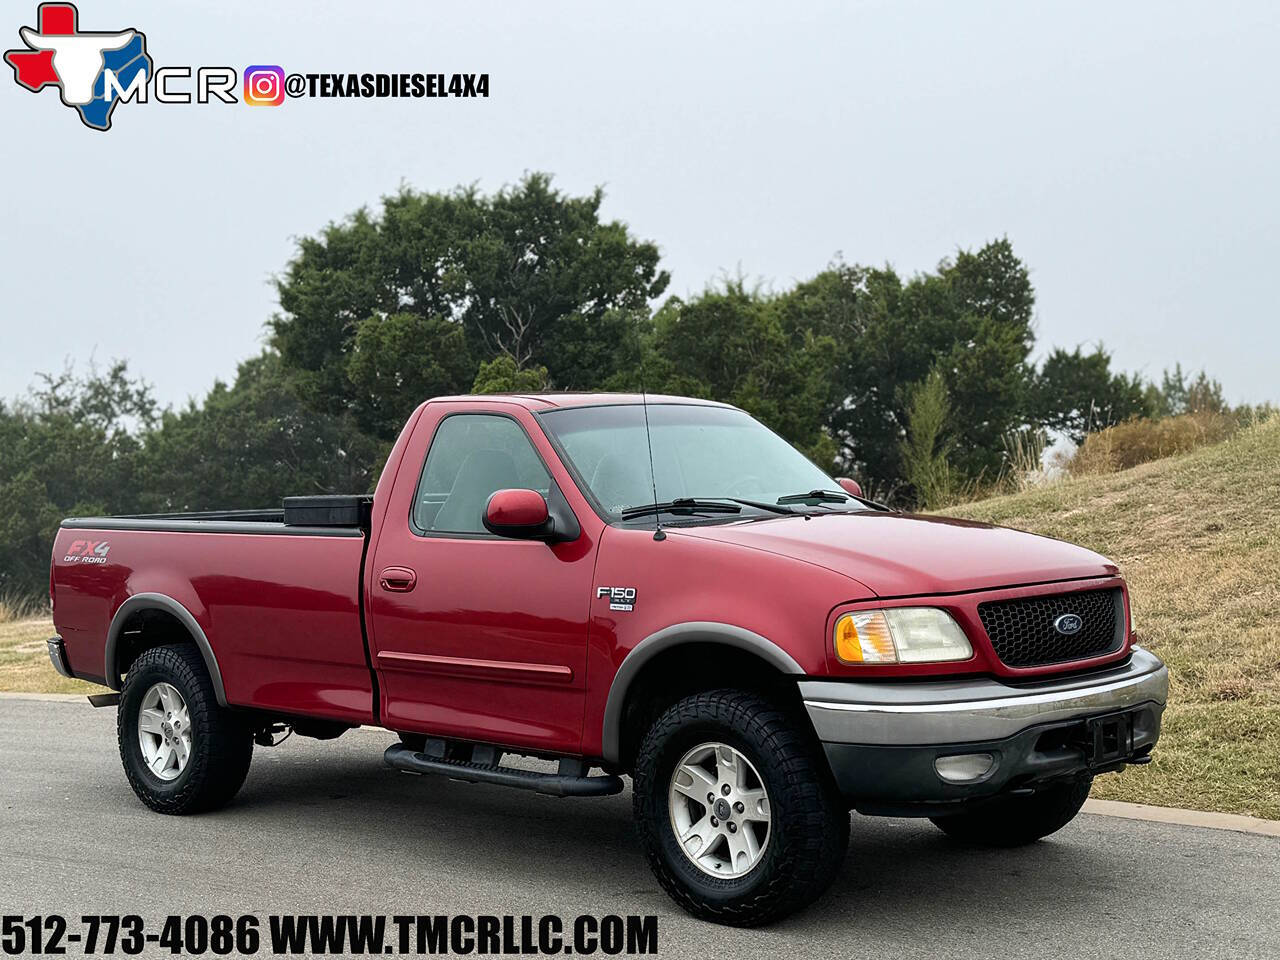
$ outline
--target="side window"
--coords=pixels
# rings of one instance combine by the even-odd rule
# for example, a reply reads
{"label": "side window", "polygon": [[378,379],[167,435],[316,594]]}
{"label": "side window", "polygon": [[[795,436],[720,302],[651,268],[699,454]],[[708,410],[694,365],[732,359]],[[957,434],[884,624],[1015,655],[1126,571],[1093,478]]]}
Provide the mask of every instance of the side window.
{"label": "side window", "polygon": [[487,499],[497,490],[509,488],[536,489],[545,496],[549,493],[550,477],[525,433],[515,421],[503,416],[479,414],[455,414],[445,418],[438,427],[432,441],[415,498],[413,513],[414,524],[419,530],[459,533],[486,533],[482,519]]}

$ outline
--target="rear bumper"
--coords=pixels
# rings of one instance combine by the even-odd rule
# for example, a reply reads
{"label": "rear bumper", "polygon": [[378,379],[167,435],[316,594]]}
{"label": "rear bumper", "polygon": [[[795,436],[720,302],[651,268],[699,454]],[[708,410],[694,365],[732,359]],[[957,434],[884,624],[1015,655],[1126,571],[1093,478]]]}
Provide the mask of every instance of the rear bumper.
{"label": "rear bumper", "polygon": [[48,654],[53,667],[62,677],[69,678],[73,677],[67,658],[63,639],[59,636],[55,636],[47,641]]}
{"label": "rear bumper", "polygon": [[[1119,769],[1129,762],[1144,762],[1158,739],[1168,688],[1168,670],[1156,656],[1136,646],[1129,661],[1119,667],[1081,677],[1013,686],[991,679],[927,683],[803,681],[798,685],[808,712],[841,790],[854,806],[865,812],[930,815],[954,811],[960,805],[1047,782]],[[1131,737],[1119,755],[1109,754],[1104,763],[1090,757],[1087,720],[1124,712]],[[940,758],[983,753],[993,758],[989,771],[971,780],[959,782],[941,777],[935,765]]]}

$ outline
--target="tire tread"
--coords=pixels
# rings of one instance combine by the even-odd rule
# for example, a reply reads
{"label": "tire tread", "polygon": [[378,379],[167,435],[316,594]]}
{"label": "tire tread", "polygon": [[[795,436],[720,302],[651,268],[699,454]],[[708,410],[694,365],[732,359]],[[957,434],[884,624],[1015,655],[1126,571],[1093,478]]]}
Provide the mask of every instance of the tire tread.
{"label": "tire tread", "polygon": [[[178,815],[214,810],[228,803],[243,785],[252,759],[253,741],[248,725],[231,711],[219,705],[202,657],[192,644],[176,644],[149,648],[131,666],[126,677],[117,714],[118,745],[127,778],[134,792],[145,805],[160,813]],[[158,679],[176,681],[186,700],[192,723],[197,733],[188,767],[191,774],[176,792],[156,791],[134,760],[130,742],[137,734],[133,700]]]}
{"label": "tire tread", "polygon": [[[717,690],[694,695],[676,703],[657,719],[644,738],[637,755],[633,805],[642,845],[655,875],[668,895],[691,915],[718,923],[746,927],[768,924],[811,904],[831,885],[842,863],[848,845],[850,817],[811,735],[807,737],[792,717],[756,694],[737,690]],[[654,791],[666,792],[667,784],[653,782],[665,743],[685,726],[709,721],[720,722],[777,759],[784,782],[770,787],[772,809],[788,812],[787,844],[769,879],[740,898],[719,902],[700,897],[668,866],[662,854],[660,831],[670,827],[659,813],[666,808]]]}

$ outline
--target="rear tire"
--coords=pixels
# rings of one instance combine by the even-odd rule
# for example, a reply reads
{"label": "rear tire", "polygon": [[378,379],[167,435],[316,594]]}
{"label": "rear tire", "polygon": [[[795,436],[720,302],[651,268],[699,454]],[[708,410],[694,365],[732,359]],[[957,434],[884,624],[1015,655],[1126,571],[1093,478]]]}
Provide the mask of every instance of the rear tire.
{"label": "rear tire", "polygon": [[[691,696],[673,705],[656,720],[641,742],[635,765],[633,805],[641,842],[658,881],[676,903],[696,917],[718,923],[748,927],[770,923],[809,905],[829,887],[844,860],[849,838],[849,815],[811,733],[765,699],[745,691],[719,690]],[[688,837],[703,833],[711,839],[679,841],[678,830]]]}
{"label": "rear tire", "polygon": [[930,819],[936,826],[954,839],[976,845],[1006,848],[1030,844],[1061,829],[1078,814],[1090,792],[1092,776],[1071,782],[1045,787],[1028,796],[1005,797],[993,801],[972,812]]}
{"label": "rear tire", "polygon": [[164,814],[185,814],[216,809],[226,804],[237,793],[247,774],[253,751],[252,731],[242,717],[219,705],[201,654],[191,645],[170,645],[148,649],[129,667],[121,696],[117,717],[118,744],[125,773],[136,795],[150,808]]}

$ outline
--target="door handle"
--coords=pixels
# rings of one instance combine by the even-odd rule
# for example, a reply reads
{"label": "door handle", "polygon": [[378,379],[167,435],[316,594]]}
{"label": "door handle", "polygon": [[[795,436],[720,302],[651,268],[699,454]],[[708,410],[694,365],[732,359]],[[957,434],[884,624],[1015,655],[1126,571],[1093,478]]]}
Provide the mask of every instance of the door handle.
{"label": "door handle", "polygon": [[385,568],[380,572],[379,581],[383,589],[390,592],[408,592],[413,590],[416,584],[416,572],[410,568],[397,566],[390,566]]}

